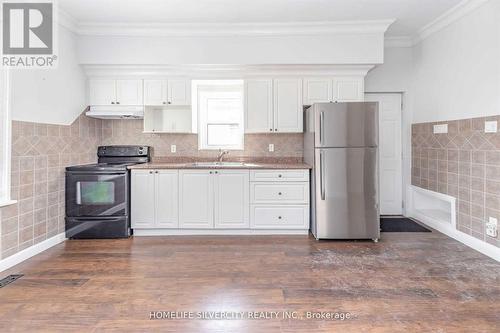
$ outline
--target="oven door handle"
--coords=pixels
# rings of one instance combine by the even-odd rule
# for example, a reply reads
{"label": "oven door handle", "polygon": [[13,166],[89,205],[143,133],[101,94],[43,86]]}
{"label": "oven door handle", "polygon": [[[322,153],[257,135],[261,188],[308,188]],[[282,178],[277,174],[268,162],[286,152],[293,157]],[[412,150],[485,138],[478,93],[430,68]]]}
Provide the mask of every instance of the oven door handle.
{"label": "oven door handle", "polygon": [[79,175],[79,176],[83,175],[87,175],[91,176],[94,175],[127,175],[128,172],[126,171],[116,171],[112,172],[108,171],[94,171],[90,172],[86,171],[67,171],[66,174],[69,175]]}

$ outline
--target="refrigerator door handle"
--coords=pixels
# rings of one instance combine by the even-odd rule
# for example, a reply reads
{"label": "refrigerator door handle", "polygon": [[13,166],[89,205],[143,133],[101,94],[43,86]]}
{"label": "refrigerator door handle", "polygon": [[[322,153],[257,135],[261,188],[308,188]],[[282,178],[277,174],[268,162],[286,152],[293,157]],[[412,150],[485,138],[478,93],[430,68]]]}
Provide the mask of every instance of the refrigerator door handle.
{"label": "refrigerator door handle", "polygon": [[324,175],[324,166],[323,157],[323,153],[324,152],[320,151],[320,186],[321,196],[321,200],[325,200],[325,192]]}
{"label": "refrigerator door handle", "polygon": [[319,127],[320,133],[320,145],[322,145],[324,140],[324,111],[321,111],[320,114],[320,129]]}

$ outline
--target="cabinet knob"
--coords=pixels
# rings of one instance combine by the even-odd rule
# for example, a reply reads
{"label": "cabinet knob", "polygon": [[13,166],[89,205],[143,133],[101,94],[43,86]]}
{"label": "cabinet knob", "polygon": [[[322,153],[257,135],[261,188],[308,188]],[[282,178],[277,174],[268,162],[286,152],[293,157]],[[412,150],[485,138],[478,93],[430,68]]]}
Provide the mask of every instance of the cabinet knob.
{"label": "cabinet knob", "polygon": [[270,131],[273,131],[272,127],[271,129],[270,127]]}
{"label": "cabinet knob", "polygon": [[168,104],[171,104],[171,101],[168,101]]}
{"label": "cabinet knob", "polygon": [[121,103],[117,101],[116,104],[120,104]]}
{"label": "cabinet knob", "polygon": [[216,174],[218,174],[218,171],[213,172]]}
{"label": "cabinet knob", "polygon": [[111,102],[111,104],[115,104],[115,102]]}
{"label": "cabinet knob", "polygon": [[208,173],[212,174],[214,172],[211,171]]}
{"label": "cabinet knob", "polygon": [[168,103],[165,102],[162,102],[164,105]]}
{"label": "cabinet knob", "polygon": [[282,178],[282,175],[280,174],[277,176],[280,178]]}
{"label": "cabinet knob", "polygon": [[278,219],[282,219],[282,216],[278,216]]}
{"label": "cabinet knob", "polygon": [[158,172],[160,171],[155,171],[156,174],[160,173]]}
{"label": "cabinet knob", "polygon": [[152,172],[154,171],[149,171],[150,174],[154,173]]}
{"label": "cabinet knob", "polygon": [[276,127],[275,131],[277,132],[278,130]]}
{"label": "cabinet knob", "polygon": [[278,195],[282,195],[282,192],[279,192]]}

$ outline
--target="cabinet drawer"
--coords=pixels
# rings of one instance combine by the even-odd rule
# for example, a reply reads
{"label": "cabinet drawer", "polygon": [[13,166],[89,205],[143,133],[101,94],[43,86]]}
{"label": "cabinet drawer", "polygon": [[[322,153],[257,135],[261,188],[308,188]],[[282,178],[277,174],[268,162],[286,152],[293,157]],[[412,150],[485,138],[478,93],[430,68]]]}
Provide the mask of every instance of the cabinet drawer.
{"label": "cabinet drawer", "polygon": [[251,170],[250,177],[250,181],[268,181],[277,182],[286,181],[284,182],[291,181],[296,181],[305,182],[309,181],[309,170],[298,170],[292,169],[294,170]]}
{"label": "cabinet drawer", "polygon": [[292,204],[309,204],[309,187],[307,182],[281,183],[263,183],[256,182],[251,184],[251,203],[260,204],[281,204],[285,203]]}
{"label": "cabinet drawer", "polygon": [[254,229],[305,229],[309,228],[309,205],[280,206],[258,205],[251,205],[251,227]]}

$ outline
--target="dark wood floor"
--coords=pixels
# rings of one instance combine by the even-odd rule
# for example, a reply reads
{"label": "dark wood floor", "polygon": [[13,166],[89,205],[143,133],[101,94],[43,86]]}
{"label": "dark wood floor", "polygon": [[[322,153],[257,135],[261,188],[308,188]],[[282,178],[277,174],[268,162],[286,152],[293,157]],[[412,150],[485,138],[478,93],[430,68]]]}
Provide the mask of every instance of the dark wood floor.
{"label": "dark wood floor", "polygon": [[[2,274],[22,273],[26,275],[16,282],[0,290],[0,331],[128,332],[168,331],[173,332],[478,332],[500,332],[500,264],[438,233],[428,233],[385,233],[380,243],[317,241],[304,236],[206,237],[144,237],[127,240],[67,241]],[[345,321],[311,320],[149,320],[150,311],[296,311],[301,315],[307,311],[349,312],[353,318]]]}

